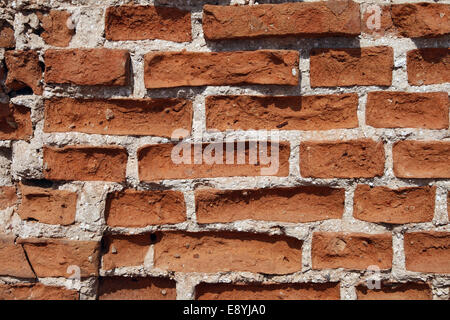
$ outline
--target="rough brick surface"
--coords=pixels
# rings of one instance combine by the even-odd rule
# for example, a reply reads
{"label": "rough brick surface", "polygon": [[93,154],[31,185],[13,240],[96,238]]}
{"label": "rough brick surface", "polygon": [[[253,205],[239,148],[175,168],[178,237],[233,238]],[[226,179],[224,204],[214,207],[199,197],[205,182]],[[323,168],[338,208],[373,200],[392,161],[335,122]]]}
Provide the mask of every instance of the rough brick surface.
{"label": "rough brick surface", "polygon": [[431,273],[441,273],[446,274],[450,273],[450,232],[411,232],[404,235],[404,243],[406,262],[406,269],[411,271]]}
{"label": "rough brick surface", "polygon": [[98,273],[98,268],[100,248],[99,243],[95,241],[81,241],[58,239],[31,238],[29,239],[19,239],[18,242],[22,244],[32,267],[38,277],[64,277],[68,278],[75,275],[72,270],[74,266],[79,268],[81,277],[96,276]]}
{"label": "rough brick surface", "polygon": [[30,88],[34,94],[42,94],[42,86],[41,82],[42,76],[42,70],[39,64],[39,56],[36,51],[28,50],[19,50],[17,51],[9,51],[5,52],[5,61],[8,72],[5,85],[10,90],[14,90],[14,91],[26,88]]}
{"label": "rough brick surface", "polygon": [[4,284],[0,284],[0,300],[78,300],[79,296],[78,292],[75,290],[71,290],[63,288],[64,287],[47,286],[40,283],[34,284],[16,284],[12,285]]}
{"label": "rough brick surface", "polygon": [[130,58],[127,50],[117,50],[102,48],[94,49],[62,49],[58,50],[50,49],[45,52],[44,61],[45,59],[45,82],[52,84],[69,84],[89,86],[95,85],[104,86],[124,86],[128,85],[130,81],[129,71]]}
{"label": "rough brick surface", "polygon": [[125,190],[126,191],[112,193],[108,195],[105,212],[106,222],[109,226],[116,227],[144,227],[150,225],[154,225],[173,224],[182,222],[186,220],[186,208],[183,193],[169,190],[165,191],[147,191]]}
{"label": "rough brick surface", "polygon": [[118,7],[110,7],[106,9],[105,24],[105,34],[107,39],[115,41],[122,40],[132,40],[159,39],[180,42],[191,41],[191,19],[189,11],[181,10],[176,8],[145,6],[120,6]]}
{"label": "rough brick surface", "polygon": [[99,300],[176,300],[176,282],[165,278],[136,278],[114,277],[101,277],[99,283]]}
{"label": "rough brick surface", "polygon": [[223,52],[163,52],[149,53],[145,55],[145,87],[149,89],[160,88],[167,88],[185,86],[224,85],[259,84],[298,85],[298,72],[299,55],[298,51],[278,50],[260,50],[258,51]]}
{"label": "rough brick surface", "polygon": [[154,250],[154,260],[155,266],[163,270],[189,272],[204,272],[208,273],[234,271],[243,271],[276,274],[287,274],[301,271],[302,241],[290,237],[261,235],[241,233],[191,233],[168,232],[158,234]]}
{"label": "rough brick surface", "polygon": [[407,54],[407,64],[408,80],[411,85],[417,86],[450,82],[450,48],[426,48],[424,49],[420,49],[409,51]]}
{"label": "rough brick surface", "polygon": [[5,187],[0,187],[0,210],[3,210],[9,207],[11,207],[15,205],[17,201],[16,188],[13,186],[3,186]]}
{"label": "rough brick surface", "polygon": [[203,28],[206,39],[213,40],[244,38],[255,38],[269,36],[299,36],[303,37],[338,36],[357,36],[360,32],[360,14],[359,5],[351,1],[344,8],[334,8],[330,2],[305,3],[265,4],[255,6],[221,6],[205,5],[203,11]]}
{"label": "rough brick surface", "polygon": [[44,31],[41,35],[45,42],[50,45],[58,47],[67,47],[70,43],[71,39],[75,32],[74,28],[68,28],[72,24],[71,15],[69,12],[65,11],[52,10],[47,14],[40,14],[38,15],[41,21]]}
{"label": "rough brick surface", "polygon": [[115,181],[119,182],[124,180],[125,176],[127,157],[127,153],[125,149],[118,147],[96,147],[71,146],[62,148],[44,147],[44,163],[45,168],[44,172],[46,179],[63,180],[107,181]]}
{"label": "rough brick surface", "polygon": [[206,223],[229,222],[248,219],[253,220],[294,222],[307,222],[341,218],[344,210],[344,199],[345,195],[343,189],[334,189],[326,187],[298,187],[294,188],[286,188],[239,190],[234,191],[226,190],[199,190],[195,191],[197,220],[200,223]]}
{"label": "rough brick surface", "polygon": [[384,151],[382,142],[378,142],[368,139],[359,139],[361,140],[343,141],[316,142],[312,141],[303,142],[300,147],[300,168],[302,177],[331,178],[337,177],[342,178],[374,177],[382,175],[384,170]]}
{"label": "rough brick surface", "polygon": [[323,95],[287,97],[253,96],[211,96],[206,98],[206,125],[208,129],[215,129],[223,131],[228,129],[243,130],[270,130],[274,129],[291,130],[327,130],[343,128],[353,128],[358,126],[357,112],[358,98],[356,94],[344,94],[340,95]]}
{"label": "rough brick surface", "polygon": [[15,46],[15,41],[14,30],[11,24],[10,24],[4,20],[0,20],[0,48],[14,48]]}
{"label": "rough brick surface", "polygon": [[241,285],[219,284],[202,283],[196,287],[196,299],[201,300],[340,300],[340,292],[339,283],[312,283],[290,284],[281,284],[273,285],[255,284]]}
{"label": "rough brick surface", "polygon": [[27,107],[11,104],[10,105],[4,104],[0,104],[0,139],[5,140],[27,140],[32,136],[33,130],[30,114],[31,114],[31,110]]}
{"label": "rough brick surface", "polygon": [[103,245],[104,251],[102,258],[102,269],[107,270],[128,266],[138,266],[143,264],[146,256],[150,248],[151,238],[147,233],[143,235],[137,235],[129,236],[125,235],[104,237],[102,247]]}
{"label": "rough brick surface", "polygon": [[450,142],[442,141],[409,141],[402,141],[395,143],[393,149],[394,173],[397,177],[404,178],[450,178]]}
{"label": "rough brick surface", "polygon": [[[274,143],[274,150],[278,150],[279,157],[273,157],[273,162],[271,162],[272,148],[272,144],[268,143],[267,150],[267,156],[261,157],[259,153],[260,147],[256,148],[247,141],[241,144],[246,146],[241,148],[239,143],[231,143],[226,145],[218,144],[192,144],[184,143],[175,145],[173,144],[161,144],[145,146],[138,150],[139,172],[140,181],[152,181],[166,179],[182,179],[242,176],[258,176],[262,175],[285,176],[289,175],[289,163],[288,163],[290,148],[287,142]],[[172,161],[172,154],[179,155],[182,162],[181,157],[185,157],[187,163],[181,163],[177,164]],[[255,164],[250,163],[250,159],[251,155],[256,155],[257,159]],[[242,156],[243,164],[239,164],[239,160],[238,155]],[[195,156],[200,160],[202,160],[201,164],[196,163]],[[231,159],[233,164],[227,164],[227,159]],[[263,164],[261,160],[266,160],[267,164]],[[220,150],[224,153],[220,157]],[[219,150],[215,154],[214,149]],[[176,146],[178,147],[173,151]]]}
{"label": "rough brick surface", "polygon": [[397,224],[410,223],[431,222],[434,216],[436,187],[410,187],[406,188],[392,189],[385,187],[371,187],[367,185],[359,185],[355,191],[354,200],[354,217],[361,220],[379,223],[388,223]]}
{"label": "rough brick surface", "polygon": [[380,289],[369,289],[365,283],[356,287],[357,300],[432,300],[432,294],[431,289],[429,285],[425,283],[387,283],[383,282]]}
{"label": "rough brick surface", "polygon": [[366,124],[378,128],[413,128],[436,129],[445,129],[449,127],[449,112],[448,93],[444,92],[413,93],[399,92],[386,92],[381,91],[377,92],[370,92],[368,95],[366,109]]}
{"label": "rough brick surface", "polygon": [[379,234],[347,233],[326,232],[316,232],[313,234],[312,247],[312,269],[331,269],[342,268],[354,270],[364,270],[371,266],[376,265],[380,269],[390,269],[392,265],[392,259],[393,255],[392,248],[392,235],[387,233]]}
{"label": "rough brick surface", "polygon": [[45,122],[44,131],[49,132],[67,132],[71,131],[98,134],[121,135],[149,135],[170,137],[175,129],[190,131],[192,119],[192,102],[184,99],[110,99],[112,100],[59,98],[45,101]]}
{"label": "rough brick surface", "polygon": [[70,191],[60,190],[55,190],[23,185],[20,188],[22,199],[18,211],[18,213],[22,219],[26,220],[37,221],[43,223],[50,224],[69,225],[75,222],[77,195],[76,193]]}
{"label": "rough brick surface", "polygon": [[311,51],[310,64],[310,82],[312,87],[320,87],[353,86],[357,85],[364,86],[371,85],[386,86],[390,86],[392,82],[393,56],[393,50],[389,47],[368,47],[364,48],[340,49],[314,49]]}
{"label": "rough brick surface", "polygon": [[35,278],[35,275],[32,270],[27,260],[23,247],[19,244],[15,242],[15,237],[13,236],[0,235],[0,275],[5,276],[10,276],[22,278]]}

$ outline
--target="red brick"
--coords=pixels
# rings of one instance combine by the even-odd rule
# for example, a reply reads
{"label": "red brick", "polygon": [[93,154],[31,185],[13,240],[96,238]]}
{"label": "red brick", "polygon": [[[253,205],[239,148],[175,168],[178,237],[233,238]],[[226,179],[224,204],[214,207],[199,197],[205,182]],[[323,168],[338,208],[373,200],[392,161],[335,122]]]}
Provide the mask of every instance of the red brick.
{"label": "red brick", "polygon": [[176,285],[175,281],[164,278],[154,278],[150,277],[142,278],[112,277],[101,277],[99,283],[99,291],[98,296],[99,300],[176,300]]}
{"label": "red brick", "polygon": [[214,52],[151,52],[145,55],[145,66],[144,75],[145,87],[149,89],[188,86],[257,84],[298,85],[298,78],[299,52],[284,50],[260,50],[256,51]]}
{"label": "red brick", "polygon": [[[197,149],[202,150],[202,155],[198,155],[193,144],[184,143],[180,144],[179,154],[190,160],[190,164],[179,163],[175,163],[172,158],[172,149],[178,145],[170,144],[160,144],[145,146],[138,150],[139,172],[140,181],[151,181],[169,179],[183,179],[246,176],[275,175],[276,176],[288,176],[289,172],[289,164],[290,148],[289,143],[285,142],[275,143],[273,147],[278,150],[278,158],[275,153],[273,161],[263,165],[262,160],[271,160],[272,153],[271,152],[272,144],[268,143],[267,149],[268,153],[267,159],[263,159],[257,151],[256,147],[250,146],[248,140],[241,152],[239,144],[231,142],[226,146],[221,143],[206,143],[198,145]],[[222,164],[216,163],[208,164],[205,160],[214,160],[209,157],[209,147],[212,155],[215,147],[224,151],[222,158],[218,152],[216,156]],[[250,154],[256,154],[258,158],[257,164],[250,164]],[[245,164],[238,164],[238,154],[243,155],[245,150]],[[197,154],[197,158],[203,159],[202,164],[195,164],[194,154]],[[227,156],[233,163],[227,164]],[[187,150],[185,156],[183,152],[183,146]],[[227,146],[233,150],[227,151]],[[177,148],[173,152],[176,154]],[[268,168],[272,165],[272,169]]]}
{"label": "red brick", "polygon": [[74,28],[69,28],[69,25],[72,23],[71,18],[71,14],[66,11],[52,10],[47,14],[38,13],[39,20],[41,21],[41,25],[43,30],[41,36],[47,44],[54,46],[61,47],[66,47],[69,45],[73,35],[75,34]]}
{"label": "red brick", "polygon": [[118,7],[110,7],[106,9],[105,26],[105,31],[106,39],[115,41],[122,40],[132,40],[159,39],[180,42],[192,41],[191,30],[191,19],[189,11],[181,10],[176,8],[147,6],[120,6]]}
{"label": "red brick", "polygon": [[394,172],[395,176],[402,178],[450,178],[450,142],[444,141],[409,141],[400,141],[394,144],[393,149]]}
{"label": "red brick", "polygon": [[37,52],[30,50],[20,50],[16,51],[5,51],[5,61],[8,72],[5,82],[5,86],[10,90],[18,90],[30,87],[34,94],[38,95],[42,94],[42,86],[41,82],[42,76],[42,70],[39,61],[39,56]]}
{"label": "red brick", "polygon": [[300,271],[302,267],[301,251],[302,241],[295,238],[284,236],[274,236],[259,234],[229,232],[213,233],[209,232],[195,233],[168,232],[157,234],[157,239],[154,248],[154,267],[164,270],[186,272],[203,272],[208,273],[236,271],[276,274],[288,274]]}
{"label": "red brick", "polygon": [[190,132],[192,120],[192,102],[184,99],[113,99],[109,100],[93,99],[54,98],[45,102],[45,121],[44,128],[45,132],[79,132],[95,134],[124,135],[148,135],[170,137],[173,131],[180,128]]}
{"label": "red brick", "polygon": [[118,50],[102,48],[96,48],[94,49],[59,49],[61,50],[50,49],[45,52],[45,80],[47,83],[60,84],[69,84],[89,86],[95,85],[104,86],[125,86],[130,84],[130,57],[127,50]]}
{"label": "red brick", "polygon": [[357,110],[358,106],[358,97],[355,93],[334,95],[290,96],[291,97],[271,96],[210,96],[206,98],[206,125],[208,129],[217,129],[223,131],[228,129],[243,130],[281,129],[286,130],[327,130],[345,128],[354,128],[358,126]]}
{"label": "red brick", "polygon": [[201,300],[340,300],[340,288],[339,283],[309,283],[287,284],[224,284],[220,283],[218,284],[202,283],[196,287],[196,299]]}
{"label": "red brick", "polygon": [[392,246],[392,237],[390,233],[378,234],[352,233],[326,232],[314,232],[312,243],[312,269],[334,269],[341,268],[353,270],[365,270],[370,266],[375,265],[382,269],[391,269],[393,255]]}
{"label": "red brick", "polygon": [[411,38],[424,37],[435,37],[445,35],[450,33],[450,4],[426,3],[404,3],[402,4],[395,4],[391,6],[391,12],[393,23],[398,33],[402,36]]}
{"label": "red brick", "polygon": [[383,86],[390,86],[392,82],[393,56],[393,50],[389,47],[367,47],[365,48],[337,49],[315,49],[311,50],[310,61],[310,81],[311,87],[362,86],[374,85]]}
{"label": "red brick", "polygon": [[18,243],[22,244],[32,267],[38,277],[63,277],[67,278],[76,276],[71,269],[74,267],[80,267],[80,277],[96,276],[98,274],[99,256],[100,249],[99,242],[93,241],[82,241],[58,239],[30,238],[28,239],[19,239]]}
{"label": "red brick", "polygon": [[102,269],[109,270],[116,268],[130,266],[138,266],[143,265],[146,256],[150,248],[151,238],[147,233],[142,235],[134,235],[130,236],[126,235],[119,235],[107,236],[103,238],[103,243],[104,251],[102,259]]}
{"label": "red brick", "polygon": [[408,80],[411,85],[424,85],[446,83],[450,82],[450,48],[426,48],[422,49],[412,50],[407,53],[407,66]]}
{"label": "red brick", "polygon": [[323,2],[307,3],[263,4],[255,6],[221,6],[205,5],[203,11],[203,28],[206,39],[213,40],[247,38],[256,38],[268,36],[289,36],[312,37],[343,36],[356,36],[360,34],[360,12],[359,5],[351,0],[341,7],[334,7],[332,2],[321,1]]}
{"label": "red brick", "polygon": [[2,186],[4,187],[0,187],[0,210],[3,210],[9,207],[16,205],[17,201],[16,188],[13,186]]}
{"label": "red brick", "polygon": [[368,289],[365,284],[360,285],[356,287],[357,299],[360,300],[432,300],[432,293],[431,289],[429,285],[425,283],[388,283],[382,282],[380,289]]}
{"label": "red brick", "polygon": [[46,179],[53,180],[74,180],[97,181],[111,181],[120,182],[125,180],[127,160],[127,153],[124,148],[111,146],[107,147],[71,146],[60,148],[46,146],[44,149],[44,175]]}
{"label": "red brick", "polygon": [[345,193],[344,189],[336,189],[325,187],[318,187],[300,186],[302,187],[244,190],[199,190],[195,191],[197,223],[223,223],[244,220],[280,221],[297,223],[317,221],[329,219],[341,219],[344,209]]}
{"label": "red brick", "polygon": [[5,20],[0,20],[0,48],[14,48],[15,46],[14,28]]}
{"label": "red brick", "polygon": [[79,300],[79,293],[75,290],[70,290],[63,287],[49,286],[44,285],[40,283],[33,284],[29,283],[29,284],[22,283],[20,284],[0,284],[0,300]]}
{"label": "red brick", "polygon": [[19,244],[15,242],[15,237],[8,235],[0,235],[0,275],[5,276],[10,276],[22,278],[35,278],[35,275],[32,270],[27,260],[23,247]]}
{"label": "red brick", "polygon": [[370,187],[366,185],[359,185],[355,191],[354,200],[354,217],[361,220],[378,223],[390,223],[394,224],[431,222],[434,216],[436,187],[409,187],[396,189],[392,189],[385,187]]}
{"label": "red brick", "polygon": [[[375,6],[368,6],[362,13],[361,29],[362,33],[369,34],[374,36],[379,37],[387,35],[396,35],[395,30],[392,19],[391,10],[391,6],[387,5],[377,5]],[[377,11],[379,7],[380,11]],[[380,16],[377,15],[380,13]],[[379,25],[376,24],[379,22]]]}
{"label": "red brick", "polygon": [[31,110],[28,108],[23,106],[11,104],[0,104],[0,140],[27,140],[31,137],[33,133],[33,129],[30,114],[31,116]]}
{"label": "red brick", "polygon": [[382,142],[378,142],[368,139],[357,139],[359,140],[337,141],[307,141],[300,144],[300,169],[302,177],[329,178],[368,178],[378,176],[382,176],[384,172],[384,150]]}
{"label": "red brick", "polygon": [[119,192],[115,192],[108,195],[105,214],[106,222],[109,226],[116,227],[145,227],[149,225],[153,225],[174,224],[182,222],[186,220],[186,207],[183,193],[181,192],[168,190],[164,191],[146,191],[126,190]]}
{"label": "red brick", "polygon": [[366,123],[372,127],[381,128],[413,128],[436,129],[445,129],[449,127],[449,112],[448,93],[444,92],[415,93],[399,92],[386,92],[380,91],[378,92],[370,92],[368,95],[366,109]]}
{"label": "red brick", "polygon": [[73,224],[75,221],[77,194],[74,192],[62,190],[57,190],[21,185],[20,189],[22,196],[22,200],[18,210],[18,213],[22,219],[41,222],[41,223],[67,225]]}
{"label": "red brick", "polygon": [[441,273],[446,274],[450,273],[450,232],[431,232],[412,232],[404,234],[404,249],[405,253],[406,269],[410,271],[433,273]]}

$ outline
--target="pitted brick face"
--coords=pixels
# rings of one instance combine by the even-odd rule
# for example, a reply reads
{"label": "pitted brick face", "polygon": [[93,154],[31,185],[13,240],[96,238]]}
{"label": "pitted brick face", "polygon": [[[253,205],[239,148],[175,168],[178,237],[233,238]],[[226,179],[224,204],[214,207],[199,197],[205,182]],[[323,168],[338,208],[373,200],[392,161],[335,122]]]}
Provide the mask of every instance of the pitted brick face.
{"label": "pitted brick face", "polygon": [[[321,0],[111,1],[25,0],[0,2],[0,300],[206,300],[253,299],[308,300],[449,299],[450,295],[450,134],[449,106],[450,78],[450,4],[444,0],[401,1]],[[379,270],[380,282],[370,283]]]}

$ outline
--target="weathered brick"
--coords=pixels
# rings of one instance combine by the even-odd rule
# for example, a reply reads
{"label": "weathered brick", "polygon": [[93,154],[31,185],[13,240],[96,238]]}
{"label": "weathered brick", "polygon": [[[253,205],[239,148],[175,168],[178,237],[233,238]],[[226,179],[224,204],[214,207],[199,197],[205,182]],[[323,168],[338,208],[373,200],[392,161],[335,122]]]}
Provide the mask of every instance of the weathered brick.
{"label": "weathered brick", "polygon": [[17,284],[0,284],[0,300],[79,300],[79,293],[75,290],[70,290],[63,287],[51,286],[44,285],[40,283],[32,284],[26,283],[21,283]]}
{"label": "weathered brick", "polygon": [[119,235],[107,236],[103,238],[103,246],[104,250],[102,260],[102,269],[109,270],[116,268],[128,266],[139,266],[144,264],[146,256],[150,248],[151,240],[151,236],[147,234],[135,235],[130,236],[126,235]]}
{"label": "weathered brick", "polygon": [[329,178],[366,178],[378,176],[382,176],[384,171],[384,150],[382,142],[378,142],[368,139],[357,139],[359,140],[337,141],[307,141],[300,144],[300,169],[302,177]]}
{"label": "weathered brick", "polygon": [[392,265],[393,252],[392,249],[392,237],[390,233],[378,234],[352,233],[328,232],[314,232],[312,243],[312,269],[332,269],[341,268],[353,270],[366,270],[369,266],[376,265],[380,269],[390,269]]}
{"label": "weathered brick", "polygon": [[113,99],[109,100],[95,99],[54,98],[45,102],[45,121],[44,128],[45,132],[79,132],[95,134],[126,135],[149,135],[170,137],[175,129],[183,129],[189,132],[191,128],[192,118],[192,102],[184,99]]}
{"label": "weathered brick", "polygon": [[378,128],[414,128],[437,129],[445,129],[449,127],[449,112],[448,93],[444,92],[413,93],[401,92],[388,92],[381,91],[377,92],[370,92],[368,95],[366,109],[366,124]]}
{"label": "weathered brick", "polygon": [[42,94],[42,86],[41,82],[42,76],[42,69],[39,63],[39,56],[36,51],[28,50],[19,50],[15,51],[5,51],[5,61],[8,72],[5,85],[9,91],[14,90],[16,91],[21,89],[30,88],[33,92],[33,93],[38,95]]}
{"label": "weathered brick", "polygon": [[[205,178],[240,176],[258,176],[262,175],[287,176],[289,173],[289,166],[290,146],[288,142],[272,143],[268,143],[267,148],[267,157],[260,155],[261,147],[256,148],[255,146],[247,141],[241,149],[240,144],[231,142],[227,144],[217,143],[191,144],[182,142],[180,145],[170,144],[160,144],[145,146],[138,150],[139,172],[140,181],[151,181],[169,179],[182,179]],[[256,162],[250,163],[251,155],[255,156]],[[203,160],[201,164],[196,163],[194,155],[198,159]],[[182,160],[183,157],[187,163],[175,163]],[[272,154],[272,147],[279,152]],[[227,164],[227,158],[232,162]],[[223,155],[219,154],[222,149]],[[173,152],[177,160],[172,155]],[[173,151],[174,147],[178,148]]]}
{"label": "weathered brick", "polygon": [[356,289],[357,299],[360,300],[432,300],[432,294],[431,289],[429,285],[425,283],[390,283],[382,282],[380,289],[368,289],[366,284],[357,285]]}
{"label": "weathered brick", "polygon": [[27,260],[23,247],[19,244],[15,242],[15,237],[8,235],[0,235],[0,275],[5,276],[10,276],[22,278],[35,278],[35,275],[32,270]]}
{"label": "weathered brick", "polygon": [[15,41],[14,30],[11,24],[9,23],[5,20],[0,20],[0,48],[5,48],[9,49],[15,47]]}
{"label": "weathered brick", "polygon": [[130,82],[130,58],[128,50],[118,50],[102,48],[96,48],[94,49],[50,49],[45,52],[45,82],[55,84],[69,84],[89,86],[95,85],[104,86],[127,86]]}
{"label": "weathered brick", "polygon": [[30,115],[31,115],[31,110],[28,108],[23,106],[11,104],[0,104],[0,140],[28,140],[32,136],[33,132],[33,128]]}
{"label": "weathered brick", "polygon": [[41,25],[43,30],[41,36],[47,44],[54,46],[61,47],[66,47],[69,45],[73,35],[75,34],[74,28],[68,28],[72,23],[71,18],[71,14],[66,11],[55,10],[51,10],[48,14],[38,13],[39,20],[41,21]]}
{"label": "weathered brick", "polygon": [[335,189],[327,187],[315,187],[304,186],[300,187],[244,190],[195,190],[197,223],[214,223],[223,222],[223,223],[249,219],[254,220],[294,222],[307,222],[342,218],[344,207],[345,193],[344,189]]}
{"label": "weathered brick", "polygon": [[421,85],[437,84],[450,82],[450,48],[425,48],[421,49],[412,50],[407,53],[407,66],[408,82],[412,85],[420,86]]}
{"label": "weathered brick", "polygon": [[22,219],[26,220],[37,221],[43,223],[50,224],[69,225],[75,222],[76,205],[77,199],[77,194],[74,192],[62,190],[57,190],[21,185],[20,189],[22,196],[22,200],[18,210],[18,213]]}
{"label": "weathered brick", "polygon": [[3,210],[9,207],[10,207],[14,206],[17,202],[16,187],[12,186],[4,186],[0,187],[0,210]]}
{"label": "weathered brick", "polygon": [[404,249],[405,253],[406,269],[410,271],[433,273],[441,273],[446,274],[450,273],[450,232],[438,232],[431,231],[427,232],[413,232],[405,233],[404,238]]}
{"label": "weathered brick", "polygon": [[176,285],[175,281],[165,278],[155,278],[151,277],[141,278],[115,277],[102,277],[99,281],[99,291],[98,296],[99,300],[176,300]]}
{"label": "weathered brick", "polygon": [[392,20],[398,34],[402,36],[410,38],[425,37],[435,37],[445,35],[450,33],[450,4],[428,3],[403,3],[401,4],[393,4],[391,7]]}
{"label": "weathered brick", "polygon": [[110,193],[107,198],[105,214],[106,222],[109,226],[116,227],[145,227],[149,225],[176,224],[186,220],[186,207],[183,193],[181,192],[168,190],[164,191],[148,191],[127,190],[119,192]]}
{"label": "weathered brick", "polygon": [[144,75],[145,87],[149,89],[185,86],[226,85],[258,84],[297,85],[299,72],[298,68],[299,62],[299,52],[286,50],[259,50],[257,51],[213,52],[151,52],[145,55],[145,66]]}
{"label": "weathered brick", "polygon": [[390,223],[394,224],[413,223],[428,222],[432,221],[434,214],[436,187],[409,187],[396,189],[392,189],[385,187],[371,187],[367,185],[359,185],[355,191],[354,200],[354,217],[361,220],[378,223]]}
{"label": "weathered brick", "polygon": [[180,42],[192,41],[191,30],[191,19],[189,11],[181,10],[176,8],[148,6],[130,6],[111,7],[107,8],[105,19],[105,31],[106,39],[115,41],[122,40],[134,40],[159,39]]}
{"label": "weathered brick", "polygon": [[285,284],[228,284],[202,283],[196,287],[196,299],[201,300],[340,300],[340,288],[339,283],[307,283]]}
{"label": "weathered brick", "polygon": [[217,129],[223,131],[228,129],[243,130],[281,129],[286,130],[327,130],[345,128],[354,128],[358,126],[357,110],[358,106],[358,96],[354,94],[339,94],[337,95],[327,95],[295,96],[286,97],[276,96],[210,96],[206,98],[206,123],[207,129]]}
{"label": "weathered brick", "polygon": [[124,148],[111,146],[107,147],[71,146],[59,148],[44,146],[44,175],[46,179],[53,180],[74,180],[97,181],[111,181],[120,182],[125,180],[127,160],[127,153]]}
{"label": "weathered brick", "polygon": [[310,61],[310,81],[311,87],[362,86],[374,85],[383,86],[390,86],[392,82],[393,58],[393,50],[389,47],[366,47],[364,48],[336,49],[315,49],[311,50]]}
{"label": "weathered brick", "polygon": [[157,234],[157,239],[154,248],[154,264],[156,268],[171,271],[215,273],[213,272],[242,271],[275,274],[288,274],[300,271],[302,267],[302,241],[295,238],[284,236],[229,232],[213,233],[209,232],[195,233],[168,232]]}
{"label": "weathered brick", "polygon": [[213,40],[248,38],[256,38],[268,36],[289,36],[312,37],[341,36],[357,36],[360,32],[360,13],[359,4],[352,1],[346,2],[344,7],[334,7],[332,2],[322,1],[323,2],[305,3],[263,4],[256,6],[223,6],[205,5],[203,9],[203,28],[206,39]]}
{"label": "weathered brick", "polygon": [[74,266],[79,268],[81,278],[82,277],[96,276],[98,273],[99,257],[100,247],[99,242],[93,241],[80,241],[60,239],[31,238],[27,239],[18,239],[17,242],[22,244],[32,267],[38,277],[64,277],[68,278],[77,274],[72,269]]}
{"label": "weathered brick", "polygon": [[408,140],[406,141],[400,141],[394,144],[393,149],[394,172],[395,176],[402,178],[450,178],[450,142],[444,141],[414,141]]}

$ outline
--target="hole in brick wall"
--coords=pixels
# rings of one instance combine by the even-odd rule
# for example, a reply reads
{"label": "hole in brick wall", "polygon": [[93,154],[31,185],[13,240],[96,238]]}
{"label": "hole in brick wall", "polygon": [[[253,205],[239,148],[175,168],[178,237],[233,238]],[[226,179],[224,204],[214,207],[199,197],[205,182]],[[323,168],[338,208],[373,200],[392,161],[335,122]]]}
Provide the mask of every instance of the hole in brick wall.
{"label": "hole in brick wall", "polygon": [[30,87],[26,86],[26,87],[13,91],[10,91],[8,94],[9,97],[12,98],[17,97],[15,96],[26,95],[33,95],[33,91]]}
{"label": "hole in brick wall", "polygon": [[53,182],[49,180],[43,179],[28,179],[26,180],[22,180],[22,183],[29,186],[32,186],[44,188],[50,188],[53,186]]}
{"label": "hole in brick wall", "polygon": [[157,235],[153,233],[154,234],[150,234],[150,240],[152,244],[156,242],[157,240]]}

